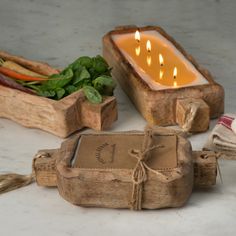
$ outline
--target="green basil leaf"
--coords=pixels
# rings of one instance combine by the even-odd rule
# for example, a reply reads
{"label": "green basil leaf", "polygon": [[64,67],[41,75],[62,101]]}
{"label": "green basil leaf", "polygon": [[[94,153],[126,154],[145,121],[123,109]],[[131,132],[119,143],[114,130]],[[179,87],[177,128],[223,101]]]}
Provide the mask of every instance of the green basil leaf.
{"label": "green basil leaf", "polygon": [[102,73],[102,75],[110,76],[111,78],[111,74],[112,68],[108,68],[106,72]]}
{"label": "green basil leaf", "polygon": [[90,67],[92,68],[88,68],[90,69],[88,70],[91,76],[92,81],[93,80],[97,78],[98,77],[100,77],[98,76],[102,74],[98,72],[93,68],[95,67]]}
{"label": "green basil leaf", "polygon": [[87,56],[83,56],[81,57],[76,60],[76,63],[78,63],[83,66],[87,68],[93,67],[92,66],[92,62],[93,64],[92,60],[93,59]]}
{"label": "green basil leaf", "polygon": [[109,67],[105,60],[99,55],[93,58],[93,68],[98,72],[102,74],[103,73],[107,72],[109,68]]}
{"label": "green basil leaf", "polygon": [[56,92],[52,90],[42,90],[38,91],[38,93],[39,97],[40,96],[53,98],[56,94]]}
{"label": "green basil leaf", "polygon": [[[69,64],[69,66],[64,69],[64,70],[60,72],[60,75],[65,75],[66,76],[69,72],[70,74],[70,70],[72,70],[71,66]],[[50,76],[51,78],[58,75],[59,74],[54,74],[56,75],[52,75]]]}
{"label": "green basil leaf", "polygon": [[61,88],[60,88],[56,90],[57,99],[59,100],[60,99],[64,96],[65,92],[65,89]]}
{"label": "green basil leaf", "polygon": [[86,86],[83,87],[83,90],[85,95],[90,102],[93,103],[97,104],[102,102],[102,97],[98,91],[94,88],[91,86],[86,85]]}
{"label": "green basil leaf", "polygon": [[48,80],[41,85],[41,88],[44,90],[55,90],[59,88],[61,88],[68,84],[71,80],[73,76],[73,71],[71,69],[67,69],[67,70],[63,72],[65,74],[55,74],[51,76],[50,76],[49,80]]}
{"label": "green basil leaf", "polygon": [[115,89],[116,85],[115,81],[111,78],[113,77],[102,75],[104,76],[100,76],[96,78],[93,82],[94,88],[98,90],[101,94],[106,95],[113,95],[113,90]]}
{"label": "green basil leaf", "polygon": [[82,64],[81,66],[79,63],[71,63],[73,64],[69,65],[70,67],[73,71],[73,72],[77,70],[82,68]]}
{"label": "green basil leaf", "polygon": [[68,95],[79,90],[79,88],[73,85],[69,85],[65,87],[65,89]]}
{"label": "green basil leaf", "polygon": [[100,61],[102,63],[106,64],[108,68],[108,65],[106,61],[102,56],[98,55],[92,59],[95,59],[93,60]]}
{"label": "green basil leaf", "polygon": [[81,81],[86,80],[90,78],[90,75],[88,71],[85,67],[83,67],[75,71],[73,79],[73,85],[77,86]]}

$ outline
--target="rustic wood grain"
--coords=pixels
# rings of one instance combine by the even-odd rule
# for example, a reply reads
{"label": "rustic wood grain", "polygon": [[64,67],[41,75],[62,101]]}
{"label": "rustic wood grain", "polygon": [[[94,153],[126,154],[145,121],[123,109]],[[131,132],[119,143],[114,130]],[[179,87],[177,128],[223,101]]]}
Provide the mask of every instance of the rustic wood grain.
{"label": "rustic wood grain", "polygon": [[[72,167],[71,164],[77,144],[81,135],[77,135],[63,142],[61,148],[50,154],[51,158],[43,158],[38,155],[47,152],[43,150],[37,155],[34,161],[33,165],[36,175],[37,183],[42,186],[57,186],[59,192],[63,198],[72,203],[77,205],[89,207],[126,208],[130,208],[129,202],[133,184],[132,179],[133,169],[100,169],[78,168]],[[206,159],[206,152],[192,152],[191,145],[188,140],[181,136],[177,135],[178,139],[177,144],[177,158],[178,162],[177,167],[173,168],[163,169],[158,170],[160,175],[156,175],[155,173],[148,171],[148,179],[144,185],[142,208],[147,209],[155,209],[167,207],[179,207],[185,204],[192,192],[192,188],[201,186],[209,187],[215,184],[216,172],[216,162],[214,153],[210,153]],[[163,135],[176,134],[175,132],[161,129],[160,132],[156,129],[154,134]],[[91,139],[95,135],[101,134],[91,134]],[[55,175],[57,180],[55,182]]]}
{"label": "rustic wood grain", "polygon": [[204,132],[205,131],[209,128],[210,116],[210,111],[209,106],[201,99],[191,98],[188,98],[184,99],[177,99],[176,106],[176,120],[177,124],[185,130],[192,133],[200,132]]}
{"label": "rustic wood grain", "polygon": [[194,169],[194,186],[197,187],[208,187],[212,186],[216,184],[217,168],[217,162],[216,153],[212,151],[193,151]]}
{"label": "rustic wood grain", "polygon": [[8,118],[26,127],[33,128],[38,128],[64,138],[84,127],[88,127],[97,130],[102,130],[110,127],[117,118],[117,105],[115,97],[104,97],[102,104],[91,104],[86,98],[82,90],[74,93],[58,101],[38,96],[33,95],[14,89],[3,86],[0,85],[0,117]]}

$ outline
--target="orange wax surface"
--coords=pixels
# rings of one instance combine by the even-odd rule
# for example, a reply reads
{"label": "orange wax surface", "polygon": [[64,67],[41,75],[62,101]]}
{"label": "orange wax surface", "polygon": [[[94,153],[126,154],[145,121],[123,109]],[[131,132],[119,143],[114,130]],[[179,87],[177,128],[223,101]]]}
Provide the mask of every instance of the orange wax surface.
{"label": "orange wax surface", "polygon": [[[112,39],[115,42],[119,49],[129,62],[146,82],[152,90],[157,90],[171,88],[175,89],[176,88],[192,86],[202,84],[207,84],[208,82],[202,75],[200,72],[198,72],[191,62],[187,60],[184,56],[173,44],[160,34],[156,31],[150,30],[152,31],[140,31],[140,41],[134,39],[135,33],[130,33],[113,35]],[[151,44],[151,50],[149,47],[147,50],[147,41],[149,40]],[[160,64],[160,53],[163,60],[163,65]],[[176,74],[174,73],[174,69],[176,70]]]}

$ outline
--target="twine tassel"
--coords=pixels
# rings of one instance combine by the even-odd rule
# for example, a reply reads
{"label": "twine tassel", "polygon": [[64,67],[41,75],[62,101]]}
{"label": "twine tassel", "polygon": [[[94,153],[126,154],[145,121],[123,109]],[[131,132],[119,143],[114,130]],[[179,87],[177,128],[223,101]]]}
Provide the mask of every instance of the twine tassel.
{"label": "twine tassel", "polygon": [[216,153],[216,157],[217,171],[218,171],[221,183],[222,184],[223,184],[223,180],[221,171],[220,166],[218,160],[222,154],[223,153],[220,152]]}
{"label": "twine tassel", "polygon": [[0,194],[2,194],[28,185],[35,181],[35,177],[34,173],[33,173],[29,175],[23,175],[12,173],[8,173],[10,174],[6,174],[0,175]]}

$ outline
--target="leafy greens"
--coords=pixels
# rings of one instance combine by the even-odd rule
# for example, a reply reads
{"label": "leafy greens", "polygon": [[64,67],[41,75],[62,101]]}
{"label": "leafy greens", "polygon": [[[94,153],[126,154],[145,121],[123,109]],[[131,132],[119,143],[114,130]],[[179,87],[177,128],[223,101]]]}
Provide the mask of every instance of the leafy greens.
{"label": "leafy greens", "polygon": [[108,65],[106,61],[99,55],[93,58],[86,56],[80,57],[58,74],[51,75],[48,80],[40,84],[24,83],[24,86],[29,87],[35,90],[41,96],[47,97],[53,99],[58,100],[68,95],[81,89],[83,90],[86,97],[92,103],[102,103],[102,95],[113,95],[113,91],[116,85],[115,81],[111,78],[111,69]]}

